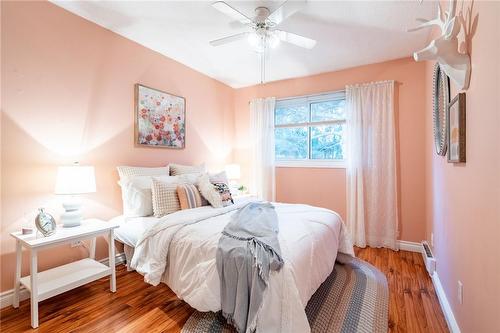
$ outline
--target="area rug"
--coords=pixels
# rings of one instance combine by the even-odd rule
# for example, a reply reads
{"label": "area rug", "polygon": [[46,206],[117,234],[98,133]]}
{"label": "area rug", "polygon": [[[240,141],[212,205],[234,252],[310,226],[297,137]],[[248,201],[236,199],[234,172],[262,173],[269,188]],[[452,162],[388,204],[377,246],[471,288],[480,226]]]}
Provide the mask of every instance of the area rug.
{"label": "area rug", "polygon": [[[385,333],[388,329],[388,300],[389,296],[386,277],[378,269],[364,261],[343,254],[339,254],[333,271],[311,298],[305,309],[311,328],[311,333],[338,332],[356,332]],[[203,313],[195,311],[188,320],[182,329],[182,333],[234,333],[235,331],[230,325],[226,324],[224,319],[220,313],[207,312]]]}

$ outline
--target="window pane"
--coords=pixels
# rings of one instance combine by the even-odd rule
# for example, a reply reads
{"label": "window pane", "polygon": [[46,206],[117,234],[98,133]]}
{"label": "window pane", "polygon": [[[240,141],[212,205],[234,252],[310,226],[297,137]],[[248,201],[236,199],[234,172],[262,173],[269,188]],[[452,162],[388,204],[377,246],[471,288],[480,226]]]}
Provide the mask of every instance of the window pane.
{"label": "window pane", "polygon": [[306,159],[308,154],[307,150],[308,144],[308,134],[307,127],[299,127],[295,128],[275,128],[275,155],[277,160],[300,159]]}
{"label": "window pane", "polygon": [[305,123],[309,121],[308,111],[308,107],[305,105],[296,105],[298,106],[277,107],[275,111],[275,125],[290,124]]}
{"label": "window pane", "polygon": [[334,120],[345,119],[345,100],[334,100],[328,101],[315,103],[311,103],[311,121],[315,122],[320,121],[325,121]]}
{"label": "window pane", "polygon": [[345,134],[345,123],[331,125],[315,126],[311,126],[311,159],[333,159],[340,160],[344,159],[345,148],[343,139]]}

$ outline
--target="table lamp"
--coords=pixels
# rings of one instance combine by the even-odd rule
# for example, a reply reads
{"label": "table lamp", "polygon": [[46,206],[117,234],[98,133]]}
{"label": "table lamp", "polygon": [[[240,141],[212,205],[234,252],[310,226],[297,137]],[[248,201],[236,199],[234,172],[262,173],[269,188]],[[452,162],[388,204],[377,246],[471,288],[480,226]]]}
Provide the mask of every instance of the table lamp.
{"label": "table lamp", "polygon": [[240,165],[238,164],[230,164],[225,166],[225,169],[227,177],[230,183],[230,189],[233,194],[239,194],[239,187],[238,180],[239,180],[241,176],[241,172]]}
{"label": "table lamp", "polygon": [[94,167],[92,166],[81,166],[76,162],[73,166],[62,166],[58,167],[57,178],[55,188],[55,194],[65,195],[65,198],[62,204],[65,210],[60,219],[64,227],[72,227],[80,225],[82,220],[81,201],[78,195],[88,193],[96,192],[95,176]]}

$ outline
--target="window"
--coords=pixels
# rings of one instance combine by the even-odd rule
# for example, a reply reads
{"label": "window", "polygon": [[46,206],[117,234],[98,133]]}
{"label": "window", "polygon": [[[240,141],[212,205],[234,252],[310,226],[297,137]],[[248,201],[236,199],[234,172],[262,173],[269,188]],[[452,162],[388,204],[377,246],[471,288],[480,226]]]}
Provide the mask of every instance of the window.
{"label": "window", "polygon": [[275,109],[275,157],[277,166],[310,166],[333,167],[344,167],[345,157],[345,136],[346,130],[345,107],[345,92],[337,92],[336,93],[288,99],[277,101]]}

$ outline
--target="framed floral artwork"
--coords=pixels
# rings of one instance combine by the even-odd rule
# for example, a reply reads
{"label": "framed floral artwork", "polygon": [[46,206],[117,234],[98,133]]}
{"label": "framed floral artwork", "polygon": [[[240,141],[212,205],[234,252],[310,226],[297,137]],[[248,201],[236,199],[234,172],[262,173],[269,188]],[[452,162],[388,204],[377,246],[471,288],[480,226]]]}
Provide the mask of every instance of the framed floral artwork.
{"label": "framed floral artwork", "polygon": [[448,115],[447,114],[448,124],[448,155],[447,160],[451,163],[466,163],[466,97],[465,93],[459,93],[449,104],[447,109]]}
{"label": "framed floral artwork", "polygon": [[185,147],[185,133],[186,129],[185,118],[185,111],[186,103],[184,98],[177,96],[152,88],[139,84],[135,84],[135,145],[140,146],[182,149]]}

